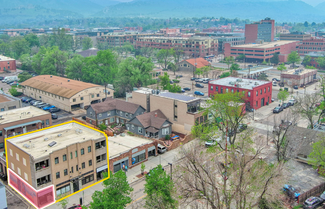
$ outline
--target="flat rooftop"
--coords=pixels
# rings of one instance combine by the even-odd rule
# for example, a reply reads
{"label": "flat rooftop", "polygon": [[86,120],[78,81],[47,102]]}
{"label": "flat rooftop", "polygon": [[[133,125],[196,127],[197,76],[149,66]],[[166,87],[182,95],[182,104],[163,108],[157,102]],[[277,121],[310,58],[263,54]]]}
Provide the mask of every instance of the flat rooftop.
{"label": "flat rooftop", "polygon": [[250,68],[245,68],[241,70],[237,71],[239,75],[240,74],[246,75],[251,74],[249,75],[253,74],[266,71],[274,68],[269,66],[264,65],[262,66],[258,66],[252,67],[249,69]]}
{"label": "flat rooftop", "polygon": [[0,112],[0,117],[1,117],[0,121],[0,125],[22,120],[27,119],[34,117],[50,114],[49,112],[43,110],[32,106],[28,106],[28,107],[19,108],[2,112]]}
{"label": "flat rooftop", "polygon": [[187,37],[163,37],[151,36],[149,37],[138,37],[138,39],[154,39],[169,40],[205,40],[212,39],[212,37],[199,36]]}
{"label": "flat rooftop", "polygon": [[1,92],[0,90],[0,103],[11,101],[16,101],[21,99],[14,97],[13,96],[2,93]]}
{"label": "flat rooftop", "polygon": [[112,137],[108,137],[109,157],[110,159],[120,155],[121,154],[135,148],[136,147],[143,145],[152,143],[153,141],[146,139],[128,135],[123,136],[125,137],[120,136]]}
{"label": "flat rooftop", "polygon": [[162,92],[155,96],[166,97],[164,98],[174,99],[180,101],[185,102],[200,101],[200,99],[198,98],[186,95],[184,95],[176,93],[164,92]]}
{"label": "flat rooftop", "polygon": [[287,74],[288,76],[288,74],[293,75],[301,75],[313,72],[317,72],[317,69],[293,69],[295,70],[290,70],[286,72],[281,73],[283,74]]}
{"label": "flat rooftop", "polygon": [[11,58],[1,55],[0,56],[0,62],[3,61],[7,61],[16,60],[12,58]]}
{"label": "flat rooftop", "polygon": [[220,79],[210,81],[210,84],[220,85],[223,86],[234,87],[251,90],[256,87],[262,85],[269,83],[270,83],[270,81],[266,81],[249,79],[240,78],[232,77],[228,77]]}
{"label": "flat rooftop", "polygon": [[[22,150],[27,153],[35,159],[41,158],[47,156],[54,151],[62,149],[68,146],[73,144],[90,140],[96,140],[105,137],[105,135],[97,131],[74,122],[45,129],[24,135],[15,137],[6,141],[13,144]],[[48,145],[55,142],[53,146]]]}
{"label": "flat rooftop", "polygon": [[247,44],[232,46],[232,48],[258,48],[262,49],[271,48],[277,46],[279,46],[292,43],[297,42],[299,41],[292,41],[280,40],[282,41],[270,42],[266,42],[262,44]]}

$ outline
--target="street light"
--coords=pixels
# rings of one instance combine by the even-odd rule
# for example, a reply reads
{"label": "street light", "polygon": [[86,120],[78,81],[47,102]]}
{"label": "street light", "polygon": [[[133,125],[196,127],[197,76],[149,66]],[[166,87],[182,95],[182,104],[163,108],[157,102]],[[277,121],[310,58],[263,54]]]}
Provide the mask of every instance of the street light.
{"label": "street light", "polygon": [[172,179],[172,163],[168,163],[169,166],[170,164],[171,172],[171,181]]}

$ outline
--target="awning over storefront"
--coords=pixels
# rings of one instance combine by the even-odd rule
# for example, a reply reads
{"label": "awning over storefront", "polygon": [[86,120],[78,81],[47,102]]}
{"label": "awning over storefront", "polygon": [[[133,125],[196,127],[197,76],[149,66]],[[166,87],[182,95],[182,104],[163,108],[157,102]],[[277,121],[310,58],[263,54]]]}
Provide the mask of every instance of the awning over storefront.
{"label": "awning over storefront", "polygon": [[96,169],[96,171],[97,173],[104,170],[108,168],[107,164],[105,165],[100,167]]}
{"label": "awning over storefront", "polygon": [[19,128],[25,126],[34,124],[38,123],[42,123],[42,121],[40,120],[35,120],[37,121],[33,121],[21,124],[8,127],[5,127],[4,130],[7,130],[5,131],[10,130],[17,128]]}

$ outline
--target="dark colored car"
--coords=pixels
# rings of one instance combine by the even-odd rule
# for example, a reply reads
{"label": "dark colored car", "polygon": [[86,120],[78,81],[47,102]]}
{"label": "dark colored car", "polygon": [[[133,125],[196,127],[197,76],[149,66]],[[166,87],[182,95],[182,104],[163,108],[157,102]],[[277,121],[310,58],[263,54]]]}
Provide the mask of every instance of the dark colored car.
{"label": "dark colored car", "polygon": [[247,124],[239,124],[239,125],[237,129],[237,133],[239,133],[247,129],[248,125],[247,127]]}
{"label": "dark colored car", "polygon": [[325,201],[321,198],[317,197],[311,197],[309,198],[304,202],[303,207],[305,209],[315,209],[322,205],[322,203]]}
{"label": "dark colored car", "polygon": [[3,80],[5,78],[2,76],[0,76],[0,80]]}
{"label": "dark colored car", "polygon": [[204,87],[202,84],[197,83],[196,82],[195,87],[201,88],[205,88]]}
{"label": "dark colored car", "polygon": [[284,87],[284,83],[282,82],[283,83],[279,83],[279,85],[280,87]]}
{"label": "dark colored car", "polygon": [[192,77],[191,80],[192,81],[196,80],[198,78]]}
{"label": "dark colored car", "polygon": [[181,93],[185,93],[185,90],[183,89],[181,89]]}
{"label": "dark colored car", "polygon": [[285,184],[283,188],[283,191],[290,197],[294,197],[292,198],[299,199],[297,198],[301,195],[300,194],[293,186]]}
{"label": "dark colored car", "polygon": [[208,84],[209,82],[209,80],[203,80],[202,84],[203,83]]}
{"label": "dark colored car", "polygon": [[54,113],[51,114],[52,119],[58,119],[58,115]]}
{"label": "dark colored car", "polygon": [[50,109],[49,108],[49,112],[53,113],[61,111],[60,110],[60,109],[55,107]]}
{"label": "dark colored car", "polygon": [[183,88],[185,91],[190,91],[191,89],[187,87]]}
{"label": "dark colored car", "polygon": [[283,106],[278,106],[273,109],[273,113],[279,113],[283,110],[282,107]]}
{"label": "dark colored car", "polygon": [[174,81],[170,80],[170,84],[174,84]]}
{"label": "dark colored car", "polygon": [[28,98],[30,97],[22,97],[21,100],[23,102]]}
{"label": "dark colored car", "polygon": [[320,199],[321,197],[325,202],[325,191],[320,195]]}
{"label": "dark colored car", "polygon": [[82,119],[85,120],[86,120],[86,116],[82,116]]}
{"label": "dark colored car", "polygon": [[297,89],[298,89],[298,86],[296,85],[292,88]]}
{"label": "dark colored car", "polygon": [[272,102],[274,102],[276,100],[272,98],[271,101]]}
{"label": "dark colored car", "polygon": [[291,106],[287,103],[283,103],[282,106],[283,109],[286,109],[287,108]]}
{"label": "dark colored car", "polygon": [[50,106],[49,105],[48,103],[44,104],[40,104],[36,106],[36,107],[41,109],[46,106]]}
{"label": "dark colored car", "polygon": [[33,100],[32,98],[28,98],[23,101],[26,103],[28,103]]}
{"label": "dark colored car", "polygon": [[32,101],[31,99],[28,103],[32,105],[35,104],[33,103],[39,100],[32,99]]}

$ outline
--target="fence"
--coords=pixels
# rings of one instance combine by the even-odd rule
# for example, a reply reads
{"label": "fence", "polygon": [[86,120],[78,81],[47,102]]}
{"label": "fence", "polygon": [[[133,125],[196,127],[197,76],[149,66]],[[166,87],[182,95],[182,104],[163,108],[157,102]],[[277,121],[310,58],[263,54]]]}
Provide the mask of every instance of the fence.
{"label": "fence", "polygon": [[303,204],[306,199],[312,196],[319,196],[325,189],[325,182],[321,184],[300,195],[298,198],[298,204]]}

